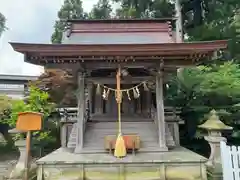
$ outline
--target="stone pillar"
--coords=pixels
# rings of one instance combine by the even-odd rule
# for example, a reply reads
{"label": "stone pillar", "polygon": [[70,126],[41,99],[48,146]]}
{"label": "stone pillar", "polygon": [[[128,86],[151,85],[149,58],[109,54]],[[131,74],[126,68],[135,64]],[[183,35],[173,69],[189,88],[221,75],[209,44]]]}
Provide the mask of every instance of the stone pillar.
{"label": "stone pillar", "polygon": [[67,128],[66,123],[67,123],[64,119],[62,120],[61,121],[61,127],[60,131],[61,143],[61,147],[64,149],[68,148],[67,147]]}
{"label": "stone pillar", "polygon": [[210,175],[212,180],[222,180],[223,177],[222,172],[223,172],[222,169],[221,155],[220,146],[220,142],[222,141],[226,142],[227,141],[225,137],[222,137],[220,132],[209,132],[209,135],[204,137],[204,138],[209,144],[211,149],[211,153],[208,160],[206,164],[207,170],[208,171]]}
{"label": "stone pillar", "polygon": [[180,145],[180,140],[179,127],[179,122],[175,122],[173,125],[174,127],[174,138],[176,146],[179,147]]}
{"label": "stone pillar", "polygon": [[84,130],[83,132],[84,124],[85,106],[85,86],[84,73],[80,72],[78,74],[78,82],[77,99],[78,105],[77,122],[77,135],[75,153],[80,153],[83,147],[83,140]]}
{"label": "stone pillar", "polygon": [[217,163],[221,164],[221,159],[220,146],[220,142],[222,141],[226,142],[227,140],[226,138],[221,136],[221,133],[215,132],[209,132],[209,135],[204,137],[204,138],[209,144],[211,149],[211,153],[207,163],[205,164],[208,166],[213,166],[217,164]]}
{"label": "stone pillar", "polygon": [[166,132],[166,127],[164,111],[164,107],[163,92],[163,73],[160,69],[159,71],[159,73],[156,77],[156,101],[157,111],[157,115],[156,119],[158,127],[159,142],[159,146],[160,150],[164,151],[168,151],[168,149],[166,145],[166,135],[165,130]]}

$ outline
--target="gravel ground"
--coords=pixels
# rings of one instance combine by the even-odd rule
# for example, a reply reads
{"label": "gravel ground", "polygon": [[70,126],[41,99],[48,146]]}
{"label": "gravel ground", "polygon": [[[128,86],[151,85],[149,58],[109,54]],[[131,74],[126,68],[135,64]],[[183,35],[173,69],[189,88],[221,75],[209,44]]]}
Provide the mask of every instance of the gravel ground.
{"label": "gravel ground", "polygon": [[0,158],[0,180],[3,180],[5,176],[9,175],[9,174],[16,163],[17,161],[18,156],[16,155],[2,155],[1,153]]}

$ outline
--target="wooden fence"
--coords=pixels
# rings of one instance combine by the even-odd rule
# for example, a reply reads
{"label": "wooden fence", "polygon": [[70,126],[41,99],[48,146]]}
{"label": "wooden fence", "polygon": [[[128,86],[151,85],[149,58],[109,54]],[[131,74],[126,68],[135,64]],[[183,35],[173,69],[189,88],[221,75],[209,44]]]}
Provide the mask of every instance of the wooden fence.
{"label": "wooden fence", "polygon": [[220,145],[222,162],[223,174],[223,180],[240,180],[240,146],[229,146],[225,144],[227,143],[222,141]]}

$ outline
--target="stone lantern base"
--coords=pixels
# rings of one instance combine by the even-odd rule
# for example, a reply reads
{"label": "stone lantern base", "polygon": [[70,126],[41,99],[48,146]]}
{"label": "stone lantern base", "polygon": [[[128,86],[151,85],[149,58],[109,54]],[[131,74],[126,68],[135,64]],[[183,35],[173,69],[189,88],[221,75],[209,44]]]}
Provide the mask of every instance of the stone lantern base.
{"label": "stone lantern base", "polygon": [[[20,155],[16,165],[10,174],[9,178],[12,179],[21,179],[24,175],[25,169],[26,171],[25,166],[26,150],[26,140],[19,140],[15,142],[15,145],[18,149],[20,153]],[[29,173],[30,174],[36,169],[36,165],[32,163],[31,162],[32,159],[30,155],[29,160],[30,164]]]}

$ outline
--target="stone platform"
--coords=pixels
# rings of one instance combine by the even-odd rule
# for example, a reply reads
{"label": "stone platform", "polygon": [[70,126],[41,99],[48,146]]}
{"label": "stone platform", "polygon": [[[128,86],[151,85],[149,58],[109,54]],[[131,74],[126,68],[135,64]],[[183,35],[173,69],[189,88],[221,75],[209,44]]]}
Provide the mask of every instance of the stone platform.
{"label": "stone platform", "polygon": [[135,155],[128,154],[124,159],[118,159],[106,153],[90,154],[74,154],[62,149],[61,148],[42,158],[37,161],[38,167],[38,180],[207,180],[205,163],[207,159],[189,150],[182,147],[180,147],[168,152],[139,153]]}

